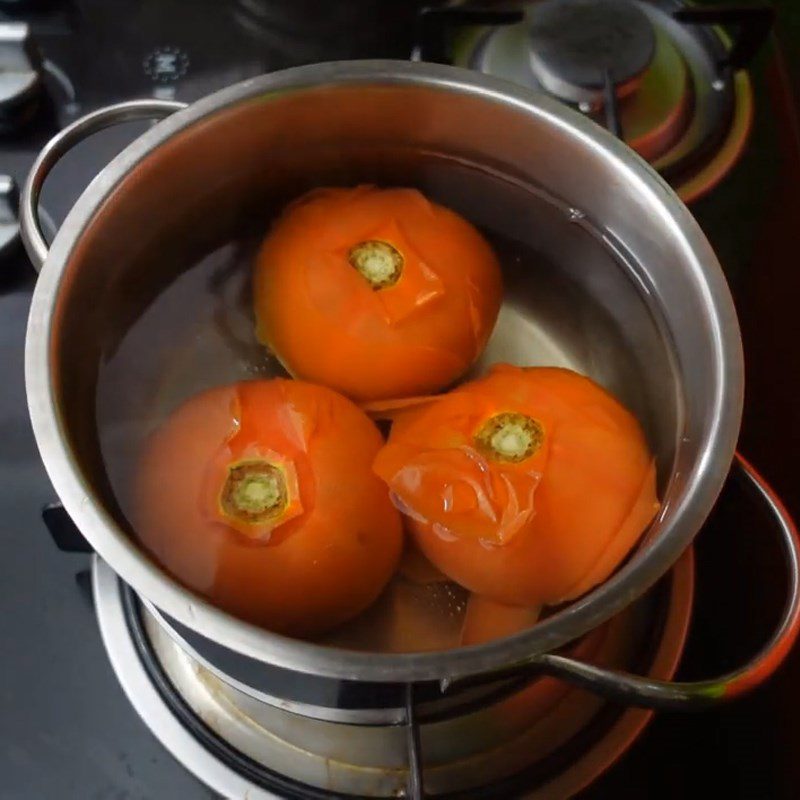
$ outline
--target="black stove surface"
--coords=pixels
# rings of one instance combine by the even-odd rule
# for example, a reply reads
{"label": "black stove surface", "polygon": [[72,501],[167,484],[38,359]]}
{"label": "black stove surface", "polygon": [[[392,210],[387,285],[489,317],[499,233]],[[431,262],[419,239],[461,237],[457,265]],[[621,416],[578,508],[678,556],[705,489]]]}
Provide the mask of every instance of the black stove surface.
{"label": "black stove surface", "polygon": [[[41,508],[56,498],[40,463],[28,420],[23,379],[23,357],[26,317],[35,277],[21,248],[1,254],[0,272],[0,594],[0,800],[151,800],[213,797],[167,753],[138,718],[121,691],[103,650],[88,591],[88,557],[57,551],[41,521]],[[0,171],[21,182],[40,147],[57,128],[95,107],[131,97],[155,96],[189,101],[250,75],[300,63],[350,57],[405,57],[412,48],[415,4],[409,0],[353,0],[329,4],[303,0],[58,0],[48,2],[0,0],[0,11],[6,19],[26,21],[42,51],[46,100],[18,131],[0,137]],[[800,75],[800,8],[786,0],[779,16],[779,43],[773,42],[754,67],[756,110],[753,134],[742,160],[730,177],[692,208],[716,249],[732,283],[742,322],[748,372],[748,390],[741,448],[773,484],[796,516],[800,516],[800,493],[793,449],[800,444],[798,314],[800,274],[796,266],[796,231],[800,213],[800,132],[793,76]],[[690,716],[662,713],[624,759],[582,796],[586,798],[682,798],[716,796],[735,798],[795,798],[800,780],[800,688],[794,677],[800,668],[798,647],[776,677],[756,694],[724,709]],[[759,541],[760,522],[732,496],[723,503],[698,539],[698,593],[691,636],[679,677],[699,678],[730,668],[757,648],[777,613],[781,589],[773,552]],[[70,155],[52,175],[42,201],[56,225],[103,162],[141,130],[133,125],[100,135]]]}

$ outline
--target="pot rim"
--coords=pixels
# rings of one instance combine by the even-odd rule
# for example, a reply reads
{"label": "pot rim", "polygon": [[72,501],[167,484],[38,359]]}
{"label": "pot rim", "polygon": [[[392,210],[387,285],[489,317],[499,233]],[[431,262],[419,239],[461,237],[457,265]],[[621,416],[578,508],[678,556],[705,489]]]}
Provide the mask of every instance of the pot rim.
{"label": "pot rim", "polygon": [[[138,138],[104,168],[78,199],[55,238],[34,291],[28,325],[25,362],[26,386],[32,425],[45,468],[67,512],[98,554],[135,590],[178,621],[239,653],[283,668],[330,678],[398,683],[479,675],[560,647],[613,616],[656,582],[686,549],[713,506],[729,470],[739,430],[743,395],[743,360],[738,323],[728,286],[716,257],[698,224],[667,183],[629,148],[582,115],[546,97],[489,76],[454,67],[402,61],[376,60],[331,62],[293,68],[253,78],[216,92],[163,120]],[[495,642],[443,652],[389,655],[341,650],[278,635],[234,617],[178,583],[151,560],[96,501],[71,451],[58,406],[52,372],[51,335],[60,286],[74,247],[101,205],[124,177],[168,139],[220,111],[277,90],[301,91],[327,85],[416,85],[461,93],[512,106],[529,115],[540,117],[610,164],[667,218],[706,304],[717,368],[709,429],[692,474],[660,537],[591,592],[528,631]]]}

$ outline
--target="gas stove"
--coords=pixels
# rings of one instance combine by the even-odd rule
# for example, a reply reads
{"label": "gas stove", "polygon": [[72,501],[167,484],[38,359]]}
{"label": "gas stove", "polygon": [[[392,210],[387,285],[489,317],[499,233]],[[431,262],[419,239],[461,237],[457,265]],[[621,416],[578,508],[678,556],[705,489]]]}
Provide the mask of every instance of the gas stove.
{"label": "gas stove", "polygon": [[[653,163],[688,202],[714,246],[731,283],[740,313],[748,371],[748,393],[741,447],[759,466],[797,516],[800,506],[791,444],[800,440],[800,417],[792,390],[800,388],[800,352],[788,344],[797,338],[794,229],[800,214],[800,156],[795,77],[800,66],[800,13],[789,0],[781,4],[771,41],[762,41],[772,13],[684,7],[669,1],[547,0],[526,4],[439,5],[424,9],[407,0],[351,0],[331,8],[306,0],[107,0],[0,0],[0,279],[0,344],[4,383],[0,392],[0,506],[6,547],[0,565],[0,633],[6,644],[0,702],[0,799],[206,798],[219,796],[206,786],[227,769],[244,782],[225,784],[244,797],[249,786],[291,797],[341,797],[321,789],[304,789],[300,780],[266,780],[276,764],[240,740],[232,757],[205,738],[220,707],[194,703],[185,664],[171,656],[170,642],[159,637],[150,612],[102,566],[94,567],[64,517],[39,460],[28,421],[22,369],[26,317],[35,275],[20,246],[16,226],[16,192],[39,150],[56,131],[93,109],[129,98],[147,97],[188,102],[249,76],[297,64],[348,58],[426,58],[489,72],[549,94],[605,124]],[[580,795],[585,798],[702,797],[712,786],[719,796],[794,798],[800,772],[793,745],[800,739],[799,693],[791,676],[800,659],[796,651],[778,675],[756,694],[725,708],[696,715],[658,714],[628,753]],[[752,538],[759,516],[728,490],[695,544],[696,580],[691,629],[677,677],[691,680],[724,671],[754,653],[776,617],[782,597],[776,549]],[[610,708],[587,734],[583,729],[521,781],[496,784],[490,792],[465,791],[460,797],[560,796],[554,785],[577,791],[601,770],[567,781],[575,763],[632,713]],[[98,134],[64,159],[49,178],[42,200],[45,225],[51,235],[84,187],[106,161],[142,131],[142,124],[131,123]],[[138,692],[141,721],[119,684]],[[600,761],[607,767],[624,746]]]}
{"label": "gas stove", "polygon": [[774,10],[767,5],[720,9],[690,7],[674,0],[631,3],[627,0],[546,0],[521,6],[516,9],[469,11],[460,6],[431,9],[423,13],[418,56],[425,60],[448,60],[458,65],[499,76],[547,94],[587,114],[621,138],[665,176],[687,203],[710,191],[733,166],[747,141],[753,110],[752,88],[745,69],[770,31]]}

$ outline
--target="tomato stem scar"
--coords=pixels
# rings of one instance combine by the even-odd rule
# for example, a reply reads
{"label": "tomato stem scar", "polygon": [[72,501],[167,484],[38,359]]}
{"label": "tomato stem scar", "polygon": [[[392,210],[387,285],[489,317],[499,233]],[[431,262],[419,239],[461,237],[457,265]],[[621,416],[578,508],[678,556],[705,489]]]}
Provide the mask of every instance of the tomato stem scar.
{"label": "tomato stem scar", "polygon": [[486,420],[475,435],[474,440],[478,450],[493,460],[509,462],[520,462],[530,457],[541,448],[544,438],[544,429],[540,422],[526,415],[512,412],[502,412]]}
{"label": "tomato stem scar", "polygon": [[379,240],[368,240],[356,244],[349,252],[348,258],[350,263],[370,285],[375,291],[394,285],[400,278],[405,260],[402,255],[392,244]]}
{"label": "tomato stem scar", "polygon": [[246,523],[255,524],[272,521],[283,513],[288,503],[288,495],[285,477],[280,468],[267,461],[258,460],[237,463],[229,466],[227,477],[220,493],[220,505],[225,514]]}

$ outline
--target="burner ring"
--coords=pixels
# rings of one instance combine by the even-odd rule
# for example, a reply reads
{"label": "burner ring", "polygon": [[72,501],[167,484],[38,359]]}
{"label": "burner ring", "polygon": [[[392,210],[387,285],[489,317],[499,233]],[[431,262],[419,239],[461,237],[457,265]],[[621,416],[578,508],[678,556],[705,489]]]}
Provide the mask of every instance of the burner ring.
{"label": "burner ring", "polygon": [[[655,50],[651,61],[643,73],[625,84],[614,85],[624,141],[646,159],[673,186],[684,201],[689,203],[715,185],[731,170],[747,140],[752,107],[752,88],[746,71],[720,77],[718,65],[727,57],[731,42],[722,30],[682,23],[673,13],[683,7],[682,0],[650,0],[632,4],[646,16],[655,34]],[[529,7],[525,21],[501,26],[477,26],[453,47],[454,64],[473,69],[546,93],[577,108],[603,124],[604,91],[588,90],[561,80],[547,69],[531,48],[530,28],[540,9],[555,0],[545,0]]]}

